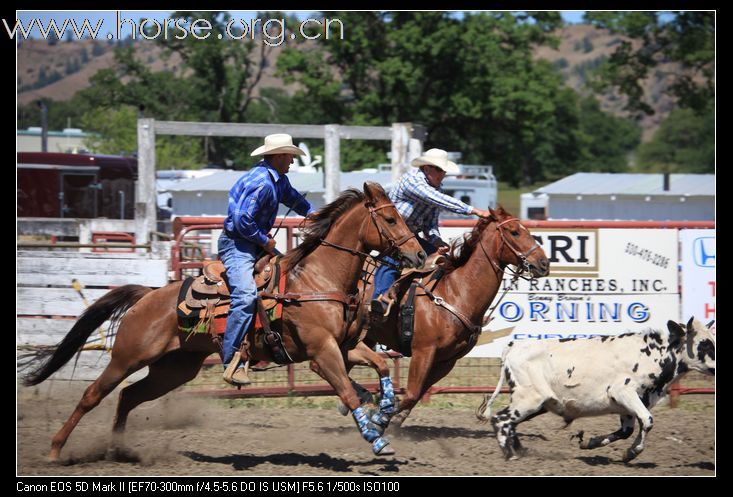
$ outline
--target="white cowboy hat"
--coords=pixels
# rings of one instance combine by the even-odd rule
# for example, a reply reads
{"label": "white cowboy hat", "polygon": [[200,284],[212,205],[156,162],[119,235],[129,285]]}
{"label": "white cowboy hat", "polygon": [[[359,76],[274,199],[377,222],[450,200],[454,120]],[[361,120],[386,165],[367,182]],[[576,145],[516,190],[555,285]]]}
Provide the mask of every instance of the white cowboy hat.
{"label": "white cowboy hat", "polygon": [[410,165],[417,167],[424,165],[430,165],[438,167],[447,173],[451,173],[456,174],[460,172],[459,166],[453,162],[447,159],[448,155],[446,151],[441,149],[434,148],[427,151],[423,155],[412,160]]}
{"label": "white cowboy hat", "polygon": [[288,134],[272,134],[265,137],[264,141],[264,145],[254,150],[251,154],[251,156],[264,155],[283,154],[304,155],[304,152],[299,148],[293,145],[292,137]]}

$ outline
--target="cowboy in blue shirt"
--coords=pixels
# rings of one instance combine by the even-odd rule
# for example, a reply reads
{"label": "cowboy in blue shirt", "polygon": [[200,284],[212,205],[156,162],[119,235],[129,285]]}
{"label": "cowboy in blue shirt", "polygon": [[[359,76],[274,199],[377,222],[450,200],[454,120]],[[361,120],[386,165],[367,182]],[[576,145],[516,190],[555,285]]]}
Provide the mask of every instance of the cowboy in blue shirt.
{"label": "cowboy in blue shirt", "polygon": [[[428,255],[437,252],[444,253],[448,251],[449,245],[441,239],[438,224],[440,211],[444,209],[460,214],[477,216],[485,218],[491,216],[490,212],[472,207],[444,193],[440,187],[446,173],[459,174],[459,167],[447,158],[447,152],[440,149],[430,149],[422,156],[412,160],[411,165],[417,167],[404,174],[394,189],[388,195],[412,232],[417,234],[422,231],[424,238],[417,236],[419,242]],[[371,308],[372,320],[379,323],[387,309],[386,304],[381,297],[397,279],[400,271],[387,265],[381,265],[374,274],[374,290]],[[397,265],[397,261],[387,257],[387,261]]]}
{"label": "cowboy in blue shirt", "polygon": [[280,202],[304,216],[314,211],[309,202],[292,187],[286,175],[295,155],[304,155],[303,151],[293,145],[292,138],[289,134],[274,134],[266,137],[263,145],[252,152],[252,156],[264,155],[263,159],[241,177],[229,191],[228,214],[224,222],[224,231],[218,241],[219,257],[225,265],[231,296],[231,302],[223,341],[222,360],[225,371],[222,379],[233,385],[246,385],[251,383],[247,375],[248,361],[242,361],[239,350],[254,316],[257,294],[253,273],[255,261],[265,253],[276,254],[275,240],[267,235],[274,225]]}

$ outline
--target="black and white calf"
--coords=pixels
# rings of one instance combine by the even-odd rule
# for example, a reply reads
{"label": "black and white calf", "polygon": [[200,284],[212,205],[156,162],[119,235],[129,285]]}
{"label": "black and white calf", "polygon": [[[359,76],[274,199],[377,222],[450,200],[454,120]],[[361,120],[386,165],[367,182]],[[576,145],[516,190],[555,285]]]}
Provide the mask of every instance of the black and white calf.
{"label": "black and white calf", "polygon": [[486,396],[476,413],[480,420],[487,421],[490,416],[490,408],[506,377],[511,393],[511,403],[491,418],[496,437],[507,459],[516,459],[524,452],[516,433],[516,427],[519,423],[548,411],[562,416],[568,424],[577,418],[615,413],[620,414],[621,428],[613,433],[584,440],[580,432],[580,448],[589,449],[604,446],[619,439],[626,439],[633,433],[635,419],[639,421],[640,430],[632,445],[625,454],[624,461],[630,461],[639,455],[644,447],[644,441],[654,422],[649,409],[665,396],[667,387],[687,371],[694,370],[711,375],[715,375],[715,338],[704,325],[692,317],[685,327],[673,321],[667,323],[668,331],[658,330],[586,339],[569,339],[511,342],[503,352],[501,377],[491,399]]}

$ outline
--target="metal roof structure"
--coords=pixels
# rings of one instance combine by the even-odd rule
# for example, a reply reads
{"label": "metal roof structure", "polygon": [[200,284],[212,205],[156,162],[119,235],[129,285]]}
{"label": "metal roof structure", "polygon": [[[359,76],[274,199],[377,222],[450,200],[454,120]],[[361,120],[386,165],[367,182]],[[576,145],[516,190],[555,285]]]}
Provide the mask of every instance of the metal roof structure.
{"label": "metal roof structure", "polygon": [[664,174],[593,173],[576,173],[572,175],[538,189],[533,193],[544,193],[552,195],[657,195],[684,196],[715,196],[715,174],[669,174],[669,190],[664,190]]}

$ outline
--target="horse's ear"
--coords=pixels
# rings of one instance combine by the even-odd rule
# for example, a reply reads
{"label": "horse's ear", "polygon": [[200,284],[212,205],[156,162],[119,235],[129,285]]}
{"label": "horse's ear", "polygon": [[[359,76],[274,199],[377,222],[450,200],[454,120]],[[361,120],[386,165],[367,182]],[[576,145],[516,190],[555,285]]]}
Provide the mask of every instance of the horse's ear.
{"label": "horse's ear", "polygon": [[385,193],[381,185],[377,183],[368,181],[364,183],[363,189],[369,203],[375,204],[379,198],[385,195]]}
{"label": "horse's ear", "polygon": [[506,213],[502,205],[498,204],[496,209],[492,209],[490,206],[488,209],[492,216],[495,220],[499,220],[505,217]]}

